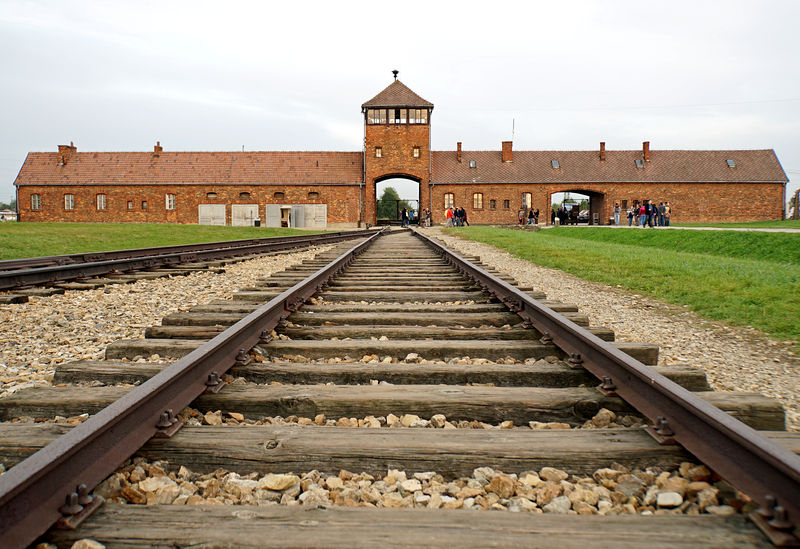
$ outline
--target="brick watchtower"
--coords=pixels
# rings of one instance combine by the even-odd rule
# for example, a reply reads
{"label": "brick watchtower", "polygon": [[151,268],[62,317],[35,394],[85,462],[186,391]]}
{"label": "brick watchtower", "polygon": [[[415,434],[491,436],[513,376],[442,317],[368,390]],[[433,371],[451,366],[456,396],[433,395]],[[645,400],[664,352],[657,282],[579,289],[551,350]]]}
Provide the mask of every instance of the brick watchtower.
{"label": "brick watchtower", "polygon": [[397,79],[397,71],[393,71],[395,79],[390,85],[373,98],[362,105],[365,127],[364,172],[365,192],[363,218],[368,223],[376,224],[376,184],[385,179],[398,177],[416,181],[420,186],[420,209],[430,207],[428,193],[423,191],[430,182],[431,168],[430,145],[430,121],[433,104],[420,97]]}

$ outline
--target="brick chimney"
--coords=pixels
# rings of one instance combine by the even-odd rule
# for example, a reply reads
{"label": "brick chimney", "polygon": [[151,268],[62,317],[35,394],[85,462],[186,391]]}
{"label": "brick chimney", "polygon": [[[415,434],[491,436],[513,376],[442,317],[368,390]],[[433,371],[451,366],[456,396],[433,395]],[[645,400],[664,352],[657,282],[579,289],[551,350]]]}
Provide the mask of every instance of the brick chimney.
{"label": "brick chimney", "polygon": [[650,142],[648,141],[644,141],[643,144],[643,154],[644,160],[649,162],[650,160]]}
{"label": "brick chimney", "polygon": [[502,162],[513,162],[512,145],[512,141],[502,141]]}
{"label": "brick chimney", "polygon": [[461,163],[462,161],[462,142],[457,142],[457,162]]}
{"label": "brick chimney", "polygon": [[77,148],[75,147],[73,142],[70,142],[70,145],[58,145],[58,165],[63,166],[69,161],[73,154],[77,152]]}
{"label": "brick chimney", "polygon": [[158,157],[159,155],[163,150],[163,149],[160,145],[160,141],[157,141],[156,145],[154,147],[153,156]]}
{"label": "brick chimney", "polygon": [[606,160],[606,155],[605,142],[600,142],[600,158],[601,162]]}

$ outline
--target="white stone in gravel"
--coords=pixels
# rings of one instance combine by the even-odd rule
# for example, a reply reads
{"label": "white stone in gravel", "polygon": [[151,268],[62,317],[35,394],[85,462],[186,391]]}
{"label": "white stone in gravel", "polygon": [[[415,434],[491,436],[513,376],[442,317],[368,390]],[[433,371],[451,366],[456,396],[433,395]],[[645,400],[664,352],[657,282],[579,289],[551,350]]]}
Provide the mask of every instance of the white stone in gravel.
{"label": "white stone in gravel", "polygon": [[106,546],[94,540],[90,539],[82,539],[77,541],[72,545],[70,549],[105,549]]}
{"label": "white stone in gravel", "polygon": [[422,485],[418,479],[412,478],[413,479],[408,479],[404,481],[399,484],[401,489],[405,492],[414,492],[422,490]]}
{"label": "white stone in gravel", "polygon": [[258,488],[279,491],[286,489],[300,482],[300,480],[296,475],[280,474],[274,474],[270,473],[262,477],[258,482]]}
{"label": "white stone in gravel", "polygon": [[680,506],[683,502],[683,497],[676,492],[662,492],[657,495],[656,501],[658,508],[672,508]]}
{"label": "white stone in gravel", "polygon": [[543,506],[543,510],[547,513],[566,514],[570,509],[572,504],[567,496],[559,496],[550,501],[549,503]]}
{"label": "white stone in gravel", "polygon": [[727,505],[717,505],[715,506],[709,506],[705,508],[705,511],[711,514],[719,516],[726,516],[736,514],[736,509],[731,506]]}
{"label": "white stone in gravel", "polygon": [[139,489],[145,492],[154,492],[167,486],[177,486],[175,482],[168,477],[164,476],[159,476],[155,477],[149,477],[146,479],[139,482]]}

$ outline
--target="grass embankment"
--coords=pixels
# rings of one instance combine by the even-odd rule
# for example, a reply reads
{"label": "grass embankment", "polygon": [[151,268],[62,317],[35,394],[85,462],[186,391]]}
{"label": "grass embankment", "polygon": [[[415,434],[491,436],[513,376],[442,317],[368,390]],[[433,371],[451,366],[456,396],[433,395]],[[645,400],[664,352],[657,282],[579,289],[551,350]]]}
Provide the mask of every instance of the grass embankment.
{"label": "grass embankment", "polygon": [[163,246],[291,235],[319,232],[285,228],[235,227],[164,224],[111,224],[89,223],[9,223],[0,223],[0,260],[33,257]]}
{"label": "grass embankment", "polygon": [[516,231],[489,227],[468,227],[450,232],[504,249],[516,256],[534,263],[568,272],[585,279],[616,285],[675,304],[686,305],[703,317],[736,325],[748,325],[781,339],[800,341],[800,234],[765,233],[592,229],[558,228],[535,232]]}
{"label": "grass embankment", "polygon": [[796,229],[800,229],[800,220],[789,219],[787,220],[778,220],[735,223],[674,223],[675,226],[694,227],[738,228],[773,228]]}

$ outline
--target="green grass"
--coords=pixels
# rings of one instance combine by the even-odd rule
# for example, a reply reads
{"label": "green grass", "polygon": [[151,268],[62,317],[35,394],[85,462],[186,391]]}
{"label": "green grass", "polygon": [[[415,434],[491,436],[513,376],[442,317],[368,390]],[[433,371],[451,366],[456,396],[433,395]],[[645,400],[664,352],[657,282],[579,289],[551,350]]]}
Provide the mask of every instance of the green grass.
{"label": "green grass", "polygon": [[675,226],[694,227],[736,228],[775,228],[800,229],[800,220],[792,219],[786,220],[759,221],[755,222],[731,223],[674,223]]}
{"label": "green grass", "polygon": [[[779,339],[800,341],[800,264],[774,258],[797,257],[800,235],[791,235],[795,239],[759,242],[760,252],[722,252],[714,239],[691,241],[690,251],[680,250],[670,231],[663,231],[657,236],[650,235],[659,231],[642,230],[572,229],[567,228],[530,232],[476,226],[451,231],[455,234],[504,249],[516,256],[540,265],[565,271],[585,279],[623,287],[631,291],[652,296],[673,304],[686,305],[703,317],[736,325],[749,325]],[[725,240],[725,245],[733,251],[733,243]],[[771,245],[777,248],[767,253]],[[591,234],[602,232],[608,236]]]}
{"label": "green grass", "polygon": [[185,244],[303,234],[322,231],[310,231],[284,228],[228,227],[173,224],[111,224],[89,223],[9,223],[0,223],[0,260],[44,256]]}
{"label": "green grass", "polygon": [[549,234],[562,237],[596,242],[648,247],[659,251],[670,250],[714,256],[759,260],[800,265],[800,234],[732,231],[680,231],[674,230],[589,228],[559,227],[547,230]]}

